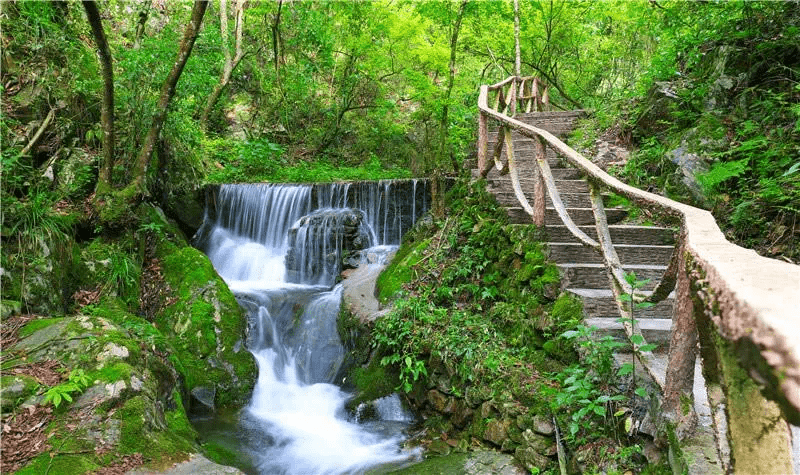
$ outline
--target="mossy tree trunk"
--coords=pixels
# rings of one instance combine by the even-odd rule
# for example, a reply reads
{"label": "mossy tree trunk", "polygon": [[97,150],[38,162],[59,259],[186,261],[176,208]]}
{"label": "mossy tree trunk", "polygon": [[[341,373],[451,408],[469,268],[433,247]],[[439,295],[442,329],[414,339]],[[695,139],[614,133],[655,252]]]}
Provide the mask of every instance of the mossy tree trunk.
{"label": "mossy tree trunk", "polygon": [[151,127],[134,165],[133,174],[133,181],[129,186],[134,192],[125,194],[142,195],[147,194],[145,181],[149,163],[151,162],[154,150],[167,116],[169,105],[175,93],[177,83],[191,53],[199,32],[205,12],[208,6],[208,0],[195,0],[190,20],[185,29],[176,60],[162,87],[156,110],[153,116]]}
{"label": "mossy tree trunk", "polygon": [[449,73],[448,82],[443,103],[440,125],[441,131],[441,139],[439,149],[439,155],[441,160],[446,156],[450,157],[451,164],[455,173],[459,173],[459,166],[452,152],[449,148],[449,103],[455,79],[456,57],[456,51],[459,33],[464,14],[468,0],[462,0],[453,23],[450,41],[450,50]]}
{"label": "mossy tree trunk", "polygon": [[233,4],[235,17],[234,38],[235,43],[234,48],[235,54],[232,56],[228,46],[228,33],[227,0],[220,0],[220,24],[222,48],[224,59],[223,71],[219,81],[208,99],[200,120],[201,127],[205,130],[207,128],[208,118],[222,93],[229,83],[233,72],[244,57],[242,46],[243,18],[244,0],[234,0]]}
{"label": "mossy tree trunk", "polygon": [[111,173],[115,152],[114,98],[114,86],[112,56],[104,31],[99,11],[95,1],[83,1],[83,3],[96,45],[104,84],[101,114],[101,125],[103,133],[103,158],[99,170],[96,191],[99,196],[111,191]]}

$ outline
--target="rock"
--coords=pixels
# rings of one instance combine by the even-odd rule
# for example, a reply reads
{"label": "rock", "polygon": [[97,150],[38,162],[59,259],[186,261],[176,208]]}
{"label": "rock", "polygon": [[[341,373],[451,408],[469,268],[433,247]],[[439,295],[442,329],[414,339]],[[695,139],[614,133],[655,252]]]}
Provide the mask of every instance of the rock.
{"label": "rock", "polygon": [[707,172],[709,168],[709,161],[705,158],[695,153],[690,152],[685,142],[682,145],[668,152],[668,156],[672,162],[678,166],[678,172],[680,173],[681,181],[686,187],[695,199],[702,203],[707,201],[700,185],[696,178],[698,174]]}
{"label": "rock", "polygon": [[553,436],[555,432],[555,428],[550,419],[544,416],[538,414],[534,416],[533,421],[532,429],[535,433],[546,436]]}
{"label": "rock", "polygon": [[483,436],[485,440],[489,441],[498,446],[501,446],[508,437],[508,431],[512,421],[505,419],[501,420],[492,420],[487,423]]}
{"label": "rock", "polygon": [[19,314],[21,311],[21,302],[12,300],[4,299],[0,301],[0,318],[5,319],[13,315]]}
{"label": "rock", "polygon": [[445,455],[449,454],[452,448],[444,441],[440,439],[436,439],[429,444],[427,448],[428,452],[439,455]]}
{"label": "rock", "polygon": [[130,471],[125,475],[245,475],[238,468],[218,464],[211,461],[199,454],[193,454],[189,460],[179,463],[168,469],[163,471],[155,471],[139,468]]}
{"label": "rock", "polygon": [[523,445],[536,451],[541,454],[549,456],[556,454],[557,448],[555,444],[554,439],[534,433],[534,432],[529,429],[522,433]]}
{"label": "rock", "polygon": [[[324,208],[302,217],[289,232],[288,240],[289,246],[286,256],[286,267],[292,279],[301,281],[318,280],[325,283],[332,283],[334,278],[340,274],[343,262],[342,255],[348,255],[369,247],[370,241],[368,229],[363,223],[364,218],[363,211],[347,208]],[[352,259],[344,259],[349,266],[354,263]]]}
{"label": "rock", "polygon": [[629,153],[627,149],[613,144],[607,141],[598,139],[596,142],[596,151],[593,155],[592,161],[602,169],[606,170],[611,166],[624,166],[628,159]]}
{"label": "rock", "polygon": [[537,472],[545,469],[550,462],[550,458],[542,454],[530,447],[521,446],[516,449],[514,457],[523,467],[532,472]]}
{"label": "rock", "polygon": [[436,389],[428,390],[427,399],[430,404],[436,412],[444,412],[449,402],[447,397]]}
{"label": "rock", "polygon": [[[114,343],[109,343],[105,345],[104,350],[97,355],[96,359],[101,362],[106,360],[112,357],[123,359],[129,357],[129,352],[127,347],[123,346],[119,346]],[[91,327],[87,328],[91,330]]]}
{"label": "rock", "polygon": [[464,473],[470,475],[483,475],[487,474],[500,475],[523,475],[529,473],[517,466],[512,456],[503,453],[491,451],[478,451],[470,455],[464,464]]}
{"label": "rock", "polygon": [[7,375],[0,377],[0,405],[3,413],[13,410],[17,406],[35,391],[39,384],[34,378],[23,374],[18,375]]}
{"label": "rock", "polygon": [[[215,405],[214,403],[216,395],[216,389],[213,387],[198,386],[191,389],[191,394],[193,403],[192,408],[193,410],[198,409],[202,412],[209,412],[213,413],[215,409]],[[200,403],[200,407],[195,407],[197,406],[194,402]]]}
{"label": "rock", "polygon": [[188,392],[192,388],[199,387],[216,388],[214,407],[245,404],[251,394],[257,372],[252,354],[245,351],[235,351],[246,338],[247,319],[243,310],[221,277],[217,274],[207,256],[198,250],[188,246],[181,247],[164,240],[158,246],[156,254],[161,263],[166,288],[162,291],[165,299],[173,301],[155,316],[155,323],[176,351],[172,356],[180,361]]}

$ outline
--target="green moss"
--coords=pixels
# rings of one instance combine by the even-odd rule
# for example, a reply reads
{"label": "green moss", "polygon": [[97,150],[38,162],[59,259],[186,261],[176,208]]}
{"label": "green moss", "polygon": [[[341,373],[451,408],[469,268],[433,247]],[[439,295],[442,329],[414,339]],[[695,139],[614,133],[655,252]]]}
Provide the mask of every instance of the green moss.
{"label": "green moss", "polygon": [[35,458],[23,468],[16,472],[16,475],[41,475],[46,473],[50,475],[72,475],[85,473],[100,468],[91,458],[84,455],[57,455],[51,458],[49,452],[45,452]]}
{"label": "green moss", "polygon": [[107,383],[113,383],[121,380],[130,381],[131,376],[136,375],[136,370],[129,364],[122,362],[117,362],[109,366],[105,366],[102,368],[89,374],[89,377],[91,381],[98,380]]}
{"label": "green moss", "polygon": [[175,301],[156,316],[155,323],[175,352],[170,358],[183,376],[187,390],[199,385],[217,387],[217,406],[242,404],[249,397],[256,374],[255,363],[251,354],[242,347],[246,323],[246,318],[236,299],[216,272],[207,257],[195,248],[182,247],[164,239],[158,243],[157,256],[161,259],[164,278]]}
{"label": "green moss", "polygon": [[0,379],[0,406],[3,412],[9,412],[30,396],[34,394],[40,385],[34,378],[21,374],[19,375],[3,375]]}
{"label": "green moss", "polygon": [[239,461],[239,456],[235,451],[215,442],[207,442],[202,445],[203,452],[205,456],[214,462],[222,465],[231,466],[235,466]]}
{"label": "green moss", "polygon": [[398,251],[391,263],[381,274],[377,279],[376,286],[379,300],[384,303],[397,294],[402,288],[403,284],[411,281],[414,276],[414,268],[424,256],[424,251],[430,246],[431,240],[430,238],[418,243],[404,243]]}
{"label": "green moss", "polygon": [[39,330],[47,327],[55,323],[64,321],[64,318],[40,318],[31,321],[21,328],[19,329],[18,334],[19,338],[24,338],[34,333]]}
{"label": "green moss", "polygon": [[[147,459],[152,460],[157,464],[165,460],[172,459],[179,455],[193,452],[195,448],[192,439],[187,439],[187,429],[185,423],[179,420],[186,417],[181,407],[173,411],[165,413],[168,428],[162,431],[157,425],[156,421],[150,419],[158,416],[147,412],[148,405],[143,396],[137,396],[129,399],[113,416],[121,421],[121,429],[120,443],[118,451],[123,454],[140,453]],[[178,433],[168,426],[171,422],[178,431]]]}

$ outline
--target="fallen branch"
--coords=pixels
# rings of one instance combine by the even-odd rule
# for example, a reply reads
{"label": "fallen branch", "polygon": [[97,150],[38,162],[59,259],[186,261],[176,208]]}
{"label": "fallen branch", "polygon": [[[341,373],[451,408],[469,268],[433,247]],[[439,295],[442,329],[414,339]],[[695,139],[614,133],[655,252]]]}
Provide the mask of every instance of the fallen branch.
{"label": "fallen branch", "polygon": [[51,109],[46,117],[33,137],[29,142],[23,149],[19,155],[26,155],[30,150],[38,141],[45,130],[53,120],[55,114],[55,110]]}

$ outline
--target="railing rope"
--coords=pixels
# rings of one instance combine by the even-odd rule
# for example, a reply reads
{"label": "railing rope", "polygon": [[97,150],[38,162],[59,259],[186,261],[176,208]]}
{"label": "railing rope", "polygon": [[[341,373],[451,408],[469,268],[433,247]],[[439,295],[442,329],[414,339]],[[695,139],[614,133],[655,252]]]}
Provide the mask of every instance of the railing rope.
{"label": "railing rope", "polygon": [[[744,437],[745,443],[731,444],[731,457],[736,469],[784,466],[787,448],[770,445],[781,454],[758,458],[748,446],[762,444],[758,431],[765,431],[782,445],[785,441],[784,430],[774,425],[774,417],[783,417],[792,424],[800,426],[800,317],[795,302],[800,292],[800,266],[762,257],[727,241],[710,213],[628,185],[609,175],[549,132],[511,117],[515,111],[532,112],[549,108],[549,89],[537,79],[513,76],[491,86],[481,86],[479,98],[479,131],[478,164],[484,178],[492,165],[488,163],[488,122],[491,118],[501,126],[492,161],[510,172],[515,195],[536,224],[543,224],[545,189],[562,222],[581,243],[600,252],[612,283],[612,289],[624,318],[631,318],[619,301],[620,293],[631,293],[611,240],[600,193],[600,186],[630,199],[636,204],[656,209],[680,220],[680,235],[666,271],[646,301],[655,302],[663,300],[675,289],[676,301],[666,375],[655,380],[663,390],[663,407],[681,430],[692,426],[694,414],[685,411],[687,400],[691,402],[697,343],[702,351],[703,372],[709,382],[709,399],[714,407],[723,407],[720,391],[725,394],[725,408],[737,405],[758,407],[759,415],[740,413],[728,409],[725,418],[736,426],[727,432],[730,438]],[[588,177],[599,242],[586,235],[570,218],[560,197],[544,153],[545,144]],[[535,202],[531,205],[521,191],[511,135],[513,130],[534,140],[538,190],[534,190]],[[632,324],[626,331],[629,337],[641,332]],[[746,379],[742,391],[729,385]],[[488,106],[490,93],[496,94],[494,109]],[[648,359],[648,353],[638,352],[639,358]],[[506,152],[505,164],[500,156],[504,147]],[[721,413],[715,409],[714,418]]]}

